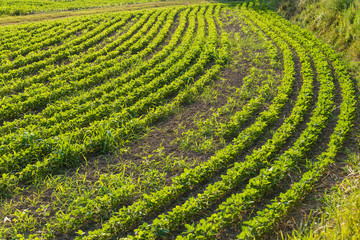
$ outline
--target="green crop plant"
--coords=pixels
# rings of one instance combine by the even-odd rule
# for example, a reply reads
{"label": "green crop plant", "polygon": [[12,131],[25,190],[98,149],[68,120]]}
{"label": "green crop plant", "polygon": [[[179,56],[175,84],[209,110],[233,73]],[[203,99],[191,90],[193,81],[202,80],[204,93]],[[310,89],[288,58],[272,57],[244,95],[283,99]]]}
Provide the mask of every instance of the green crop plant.
{"label": "green crop plant", "polygon": [[[353,125],[356,102],[356,93],[345,63],[337,53],[306,30],[292,24],[267,8],[264,1],[206,3],[87,15],[42,22],[0,27],[0,221],[0,239],[11,239],[236,239],[263,238],[297,206],[316,186],[341,150]],[[77,8],[79,0],[36,8],[36,0],[27,11],[15,5],[5,13],[1,7],[2,14],[26,14],[31,12]],[[348,23],[356,23],[355,2],[336,7],[351,9],[343,15]],[[94,0],[89,6],[114,5],[112,0]],[[349,40],[356,30],[350,29]]]}

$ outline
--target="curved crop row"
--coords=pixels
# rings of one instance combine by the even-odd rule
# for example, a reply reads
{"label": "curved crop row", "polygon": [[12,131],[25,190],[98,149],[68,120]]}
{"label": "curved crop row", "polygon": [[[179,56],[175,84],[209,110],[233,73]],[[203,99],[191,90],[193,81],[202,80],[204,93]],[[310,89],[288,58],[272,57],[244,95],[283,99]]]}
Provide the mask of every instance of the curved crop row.
{"label": "curved crop row", "polygon": [[[199,224],[194,228],[188,228],[189,234],[184,238],[189,239],[209,238],[212,237],[224,227],[236,219],[240,218],[242,212],[249,207],[266,193],[272,186],[276,186],[287,174],[290,169],[294,167],[296,163],[316,140],[325,126],[326,121],[331,114],[333,103],[332,99],[334,88],[330,75],[328,64],[326,58],[313,45],[305,44],[305,48],[312,54],[321,85],[318,98],[318,102],[306,130],[300,136],[296,141],[293,146],[282,155],[273,163],[269,169],[263,169],[258,177],[251,179],[243,192],[232,196],[219,205],[217,212],[205,220],[201,220]],[[240,236],[241,239],[247,238],[260,237],[258,234],[270,229],[264,226],[270,227],[272,223],[279,219],[281,213],[285,213],[287,208],[300,198],[306,189],[310,187],[316,180],[316,176],[321,176],[322,169],[318,166],[326,167],[326,160],[325,163],[316,164],[315,170],[305,174],[303,179],[292,187],[289,191],[281,196],[281,202],[276,202],[263,212],[259,212],[259,216],[249,222],[245,222],[248,226]],[[330,145],[333,145],[330,156],[335,156],[336,151],[340,146],[334,144],[334,139],[338,138],[335,133],[330,141]],[[267,18],[264,22],[270,23],[269,27],[275,30],[280,35],[285,31],[279,30]],[[256,22],[255,17],[262,18],[253,11],[246,15]],[[346,111],[348,114],[347,118],[351,118],[350,111]],[[321,155],[326,156],[330,153],[326,152]],[[257,22],[260,27],[264,23]],[[351,126],[347,120],[348,125],[347,130]],[[325,161],[326,157],[320,157]],[[182,236],[177,239],[184,239]],[[344,134],[340,139],[344,137]]]}
{"label": "curved crop row", "polygon": [[[43,83],[50,82],[53,77],[60,75],[70,70],[79,66],[81,62],[83,62],[85,58],[75,59],[75,60],[68,64],[57,67],[50,65],[46,66],[46,68],[39,71],[37,75],[31,75],[24,78],[26,79],[20,78],[12,79],[11,84],[5,84],[0,87],[0,96],[8,95],[15,92],[19,92],[24,90],[24,88],[29,87],[36,83]],[[100,53],[106,52],[113,48],[127,38],[127,36],[133,34],[130,28],[128,33],[123,34],[118,38],[104,47],[99,51],[85,55],[89,58],[94,60]],[[107,36],[114,31],[114,26],[108,28],[100,34],[95,36],[96,37],[88,39],[82,44],[88,47],[88,52],[91,52],[94,47],[90,47],[89,43],[95,44],[103,38]],[[134,16],[131,14],[123,17],[122,21],[115,25],[115,29],[122,26],[128,22],[132,17],[136,18],[138,16]],[[73,54],[72,57],[76,57]],[[133,24],[137,26],[137,24]]]}
{"label": "curved crop row", "polygon": [[[61,238],[92,239],[217,239],[236,223],[238,239],[260,238],[288,213],[313,187],[335,157],[352,125],[356,105],[354,88],[344,65],[333,50],[305,30],[293,25],[270,11],[262,11],[259,3],[212,4],[90,16],[53,22],[45,25],[35,24],[14,29],[18,34],[11,33],[11,27],[1,28],[0,51],[0,197],[4,207],[0,207],[0,217],[5,219],[0,231],[0,238],[56,239]],[[82,180],[75,179],[76,189],[62,189],[61,183],[75,174],[70,171],[63,178],[58,174],[76,168],[76,177],[82,176]],[[13,200],[29,194],[33,202],[30,210]],[[313,160],[313,165],[303,164],[314,149],[321,151]],[[297,174],[295,184],[285,183],[289,174]],[[316,144],[321,141],[328,144],[326,151],[317,149]],[[71,191],[71,201],[55,193]],[[268,195],[277,197],[266,207],[257,203],[269,201]],[[172,161],[179,162],[162,168],[157,160],[164,162]],[[195,159],[194,167],[187,168],[187,157]],[[110,153],[113,163],[104,163],[105,154]],[[197,138],[204,139],[209,148],[189,145],[203,144]],[[188,109],[200,109],[200,116],[194,112],[188,113]],[[341,97],[341,105],[335,98],[338,90]],[[185,164],[174,171],[169,166]],[[210,85],[217,76],[223,81]],[[336,127],[330,121],[331,117],[337,120]],[[158,140],[166,130],[163,143]],[[51,203],[52,193],[58,199]],[[96,171],[87,179],[88,171]],[[223,76],[229,77],[229,87]],[[219,93],[233,95],[217,97]],[[338,106],[341,113],[333,112]],[[253,43],[240,43],[252,39]],[[323,136],[325,131],[333,134]],[[251,84],[256,85],[248,91]],[[341,89],[336,88],[337,81]]]}
{"label": "curved crop row", "polygon": [[[111,73],[107,68],[106,74],[100,75],[93,75],[89,78],[81,79],[77,79],[75,75],[71,81],[69,85],[67,79],[61,79],[55,82],[53,80],[50,84],[43,86],[36,85],[36,91],[31,91],[31,94],[24,92],[23,94],[19,94],[12,98],[6,98],[7,101],[3,101],[1,111],[2,121],[18,117],[21,114],[25,111],[38,110],[38,107],[44,106],[46,102],[51,101],[57,100],[72,93],[72,92],[81,90],[85,90],[93,86],[101,83],[103,79],[107,79]],[[154,31],[148,31],[153,34],[158,30],[161,23],[165,20],[166,12],[163,12],[162,18],[158,20],[158,24],[155,27]],[[148,26],[152,25],[156,19],[156,15],[152,19],[147,22]]]}
{"label": "curved crop row", "polygon": [[[293,80],[294,70],[293,63],[291,59],[292,55],[290,50],[285,45],[282,49],[290,51],[285,60],[285,65],[284,82],[279,91],[281,94],[273,101],[272,110],[262,114],[262,116],[249,128],[240,134],[239,137],[234,140],[232,144],[219,151],[215,156],[200,166],[188,171],[173,179],[174,184],[148,196],[144,196],[145,199],[135,203],[129,207],[121,209],[118,215],[109,220],[109,223],[102,230],[95,233],[91,233],[92,238],[96,238],[100,236],[108,237],[111,236],[108,229],[109,227],[112,235],[116,228],[118,233],[120,228],[125,230],[129,220],[128,218],[136,219],[135,215],[128,215],[130,212],[134,214],[138,212],[144,214],[145,206],[149,209],[149,205],[156,209],[160,207],[168,201],[172,199],[176,199],[179,195],[198,184],[202,182],[221,169],[225,166],[230,164],[238,153],[251,143],[250,141],[255,139],[258,135],[270,122],[275,120],[282,107],[286,101],[287,95],[291,90],[291,83]],[[178,221],[183,221],[183,218],[179,218]],[[166,228],[163,229],[166,233]]]}
{"label": "curved crop row", "polygon": [[[259,167],[264,167],[270,165],[269,158],[285,143],[287,138],[295,131],[297,126],[303,119],[303,117],[309,107],[312,99],[313,81],[313,76],[311,66],[309,60],[304,50],[299,47],[295,49],[300,56],[302,64],[302,74],[304,82],[299,94],[298,99],[290,117],[287,118],[282,126],[274,133],[273,138],[266,143],[261,148],[254,150],[252,154],[247,156],[244,162],[240,163],[236,162],[234,167],[227,170],[227,175],[222,175],[222,180],[207,186],[203,193],[198,194],[196,198],[192,198],[185,202],[182,206],[178,206],[171,212],[162,215],[150,225],[144,225],[137,229],[135,239],[148,239],[155,238],[160,230],[170,233],[174,228],[192,218],[200,211],[203,211],[208,208],[215,202],[241,183],[245,182],[248,178],[258,171]],[[267,32],[271,35],[274,36],[274,32]],[[219,229],[214,230],[218,231]]]}
{"label": "curved crop row", "polygon": [[[69,124],[71,126],[70,130],[76,127],[81,127],[81,123],[88,124],[96,119],[93,113],[99,114],[98,119],[108,115],[101,115],[101,111],[108,114],[111,112],[111,108],[106,112],[100,109],[101,105],[100,104],[99,109],[91,109],[92,111],[84,116],[89,120],[85,121],[79,116],[76,115],[80,113],[71,113],[65,112],[65,115],[73,116],[77,116],[73,121],[69,121],[65,124],[63,121],[69,120],[71,119],[65,119],[59,118],[63,120],[56,124],[52,120],[51,123],[47,122],[46,126],[53,126],[50,128],[46,128],[44,129],[40,128],[36,131],[33,131],[33,135],[38,138],[46,139],[56,134],[58,135],[60,131],[67,132],[66,124]],[[21,149],[21,147],[28,147],[35,148],[34,143],[30,146],[23,146],[23,142],[20,138],[18,144],[14,141],[7,147],[12,147],[13,150],[17,151]],[[7,136],[7,139],[11,139],[15,135]],[[42,118],[42,120],[40,115],[41,122],[45,122],[46,118]],[[9,148],[2,149],[6,152],[9,152]],[[169,26],[163,29],[167,32]],[[11,162],[15,163],[17,162],[11,160],[7,162]],[[4,141],[8,141],[5,136]],[[22,154],[23,161],[25,156]],[[30,153],[34,151],[32,149]],[[169,20],[172,21],[171,17]],[[159,23],[161,24],[161,20]],[[162,36],[165,34],[161,34]],[[176,12],[173,13],[176,14]]]}
{"label": "curved crop row", "polygon": [[[64,23],[53,21],[55,22],[49,23],[51,24],[37,23],[29,25],[24,28],[19,27],[15,29],[13,27],[9,27],[4,29],[1,29],[0,46],[0,50],[7,50],[9,46],[16,46],[17,48],[21,48],[21,45],[17,46],[16,45],[17,42],[21,42],[23,43],[30,39],[31,37],[32,36],[37,37],[38,35],[42,35],[47,30],[62,24]],[[36,39],[32,39],[30,40],[36,41]],[[7,29],[8,31],[5,30]]]}
{"label": "curved crop row", "polygon": [[[129,107],[126,109],[121,110],[121,115],[119,116],[116,112],[112,114],[118,120],[122,114],[124,116],[124,120],[130,117],[128,113],[129,109],[133,114],[136,111],[145,111],[149,108],[149,104],[154,105],[155,103],[155,98],[160,103],[162,99],[166,98],[177,91],[177,89],[185,83],[183,81],[202,72],[203,66],[211,59],[210,54],[205,52],[201,54],[202,56],[196,64],[189,69],[188,73],[180,77],[179,80],[173,81],[170,85],[159,88],[157,92],[153,93],[137,102],[133,107]],[[58,153],[54,152],[46,159],[32,166],[29,165],[18,174],[23,179],[30,179],[28,173],[30,173],[32,177],[37,172],[31,172],[32,168],[34,167],[43,172],[49,164],[59,163],[59,167],[60,167],[67,163],[51,160],[55,157],[58,158]],[[79,131],[70,133],[73,137],[69,137],[77,142],[82,139],[87,139],[87,137],[83,135],[86,131],[87,134],[96,131],[101,124],[106,121],[101,121],[87,128],[79,129]],[[73,152],[73,148],[77,151],[82,151],[87,147],[89,152],[97,151],[95,150],[104,144],[94,144],[94,139],[91,139],[91,142],[73,145],[72,149],[67,149]],[[183,61],[188,58],[184,63],[191,60],[190,56],[193,54],[199,53],[200,46],[194,43],[193,47],[195,51],[188,51]],[[63,138],[58,135],[56,139],[52,140],[56,145],[61,146],[58,139],[68,139],[69,134],[63,134]],[[202,44],[204,39],[200,34],[196,43]],[[48,149],[49,143],[43,145],[41,141],[39,146]],[[122,138],[121,132],[126,130],[126,128],[121,128],[117,130],[119,133]],[[33,148],[30,148],[28,152],[31,154],[35,153]],[[70,161],[69,155],[67,162],[73,164],[77,162]],[[113,123],[111,116],[106,122]],[[63,149],[59,149],[62,153],[63,157]],[[39,164],[45,166],[39,168]],[[174,71],[171,68],[169,73]],[[101,137],[109,138],[106,135]],[[70,155],[77,155],[75,152]],[[199,27],[204,25],[204,23],[199,25]],[[100,139],[97,141],[105,141],[101,139]],[[173,69],[177,68],[176,64]],[[199,31],[202,33],[205,31]],[[167,75],[163,75],[164,78]],[[115,137],[115,134],[111,135]],[[12,161],[6,161],[10,163]]]}
{"label": "curved crop row", "polygon": [[337,54],[327,46],[321,43],[315,38],[303,30],[299,29],[307,38],[301,36],[290,28],[286,28],[286,23],[270,13],[266,16],[267,20],[273,19],[282,23],[281,27],[286,31],[303,41],[310,41],[317,45],[308,46],[308,50],[316,52],[321,51],[331,60],[335,71],[335,75],[338,79],[340,84],[342,96],[342,103],[340,107],[340,113],[337,124],[330,138],[327,150],[318,156],[315,163],[309,171],[303,174],[300,180],[292,185],[292,187],[284,193],[281,193],[279,197],[273,200],[271,205],[269,205],[263,210],[258,212],[254,218],[245,222],[242,233],[237,237],[240,239],[246,239],[260,236],[270,230],[274,223],[280,220],[297,203],[313,188],[315,183],[320,179],[329,165],[334,162],[334,158],[341,147],[347,134],[353,125],[352,120],[354,116],[356,101],[354,98],[355,93],[349,76],[344,66],[339,60]]}
{"label": "curved crop row", "polygon": [[[229,98],[227,104],[217,109],[211,115],[208,119],[198,120],[195,122],[196,126],[196,130],[189,130],[183,133],[179,141],[183,148],[188,148],[193,149],[196,151],[201,151],[203,143],[200,142],[204,139],[197,141],[196,138],[208,137],[213,138],[214,136],[230,140],[236,136],[245,123],[249,121],[253,116],[258,114],[261,106],[267,101],[269,101],[269,95],[272,90],[267,82],[258,87],[253,90],[251,89],[253,84],[254,78],[259,79],[257,75],[253,74],[258,71],[252,68],[248,76],[243,79],[243,83],[240,91],[233,98]],[[245,35],[250,30],[260,38],[264,40],[263,44],[266,49],[266,54],[268,58],[273,59],[277,58],[278,53],[275,45],[267,37],[262,31],[251,25],[242,25],[242,30]],[[275,85],[273,79],[269,80],[271,86]],[[234,109],[239,109],[239,103],[241,107],[241,110],[234,113]],[[229,119],[222,119],[225,114]],[[240,22],[245,22],[247,19],[241,19]],[[273,78],[272,75],[267,75],[267,78]],[[220,12],[214,15],[220,17]],[[264,81],[266,78],[258,81]],[[255,97],[248,98],[253,95]],[[240,104],[245,101],[247,103]]]}
{"label": "curved crop row", "polygon": [[[122,197],[126,192],[131,192],[131,188],[133,188],[133,184],[128,184],[130,185],[125,185],[120,189],[113,190],[112,195],[114,200],[110,204],[105,196],[102,198],[97,198],[93,200],[87,200],[87,205],[79,208],[74,204],[75,207],[68,213],[61,214],[50,223],[48,223],[47,229],[50,229],[55,232],[69,232],[77,229],[85,224],[93,223],[97,222],[103,218],[107,213],[108,209],[112,209],[119,205],[119,199],[127,200]],[[182,32],[188,19],[187,18],[190,8],[186,11],[182,12],[179,20],[179,25],[173,35],[173,42],[177,41]],[[195,26],[195,21],[190,19],[189,26]],[[92,211],[95,204],[97,207],[98,211]],[[194,16],[195,11],[190,13],[189,17]]]}
{"label": "curved crop row", "polygon": [[[74,118],[78,114],[86,112],[86,108],[71,109],[71,106],[78,105],[83,105],[89,103],[105,94],[112,93],[115,87],[121,84],[123,84],[137,77],[146,72],[168,54],[176,45],[184,29],[185,24],[182,24],[168,45],[151,59],[140,67],[119,78],[113,80],[99,86],[87,92],[74,97],[67,102],[58,101],[56,104],[48,106],[43,110],[43,114],[39,115],[28,115],[26,119],[20,119],[7,123],[1,128],[1,132],[5,133],[17,126],[31,129],[34,124],[37,124],[37,126],[50,127],[54,124]],[[140,57],[145,56],[153,50],[162,40],[166,34],[166,28],[164,28],[164,34],[159,33],[157,39],[146,48],[134,57]],[[190,37],[185,42],[191,40],[192,32],[194,28],[186,35]],[[156,73],[155,68],[152,72]]]}
{"label": "curved crop row", "polygon": [[[44,46],[51,41],[46,41],[46,43],[42,43],[47,39],[53,37],[61,33],[64,29],[64,24],[57,23],[52,26],[50,25],[48,28],[40,29],[40,32],[37,34],[31,34],[31,38],[26,39],[24,35],[17,36],[17,39],[15,38],[11,40],[4,44],[0,47],[1,51],[1,64],[6,63],[7,59],[8,58],[12,59],[16,57],[18,53],[26,54],[33,49],[38,49]],[[28,47],[23,48],[21,47],[26,44]]]}

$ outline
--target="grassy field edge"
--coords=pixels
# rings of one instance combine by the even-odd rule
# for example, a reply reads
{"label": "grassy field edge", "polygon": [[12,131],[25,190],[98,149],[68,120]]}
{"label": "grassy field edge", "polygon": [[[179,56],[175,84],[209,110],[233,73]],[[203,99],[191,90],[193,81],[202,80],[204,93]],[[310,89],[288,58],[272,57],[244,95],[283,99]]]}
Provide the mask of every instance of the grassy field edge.
{"label": "grassy field edge", "polygon": [[[282,239],[356,239],[360,238],[360,232],[358,228],[354,227],[359,225],[360,219],[360,185],[359,181],[360,177],[359,128],[354,126],[351,135],[348,139],[348,144],[344,145],[342,154],[345,159],[345,165],[343,169],[346,176],[340,178],[340,180],[317,199],[320,204],[316,210],[308,213],[307,216],[295,224],[295,230],[291,233],[280,233]],[[343,0],[302,1],[274,0],[268,2],[269,7],[295,24],[310,30],[325,42],[333,46],[348,62],[353,80],[357,89],[356,96],[359,100],[360,79],[359,74],[360,68],[358,47],[360,42],[356,33],[348,33],[352,28],[356,29],[356,21],[352,22],[347,20],[351,15],[360,16],[352,11],[359,5],[360,1],[356,0],[347,1]],[[359,126],[359,105],[355,122],[355,126]],[[339,30],[340,26],[348,26],[343,31]],[[335,37],[333,29],[336,28],[338,35]],[[337,5],[339,8],[332,8]]]}

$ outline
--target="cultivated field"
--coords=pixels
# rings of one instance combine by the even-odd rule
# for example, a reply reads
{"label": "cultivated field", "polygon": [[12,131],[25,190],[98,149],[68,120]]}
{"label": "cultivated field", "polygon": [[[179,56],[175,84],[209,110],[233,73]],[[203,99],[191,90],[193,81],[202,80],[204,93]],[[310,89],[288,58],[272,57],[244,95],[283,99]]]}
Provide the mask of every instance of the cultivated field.
{"label": "cultivated field", "polygon": [[[72,10],[93,8],[98,7],[105,7],[126,5],[142,3],[155,2],[160,2],[157,0],[93,0],[89,1],[83,0],[23,0],[19,1],[15,0],[5,0],[0,2],[0,15],[10,15],[15,16],[20,15],[24,15],[42,12],[57,11]],[[179,0],[169,0],[175,2]]]}
{"label": "cultivated field", "polygon": [[274,229],[311,191],[334,161],[352,127],[356,107],[355,90],[345,65],[333,49],[323,43],[309,32],[291,24],[274,13],[253,3],[208,4],[82,16],[51,21],[0,27],[0,195],[1,199],[0,216],[0,239],[247,239],[271,237]]}

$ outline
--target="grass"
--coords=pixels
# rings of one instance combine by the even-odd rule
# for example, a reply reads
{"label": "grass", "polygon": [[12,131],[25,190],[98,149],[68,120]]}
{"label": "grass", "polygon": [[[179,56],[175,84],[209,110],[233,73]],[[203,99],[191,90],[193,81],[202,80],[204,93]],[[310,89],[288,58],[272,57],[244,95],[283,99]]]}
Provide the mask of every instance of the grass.
{"label": "grass", "polygon": [[360,154],[351,154],[348,159],[352,162],[346,167],[349,174],[344,181],[340,184],[334,187],[331,192],[327,194],[321,199],[324,206],[321,212],[320,218],[309,217],[302,222],[303,227],[296,229],[288,239],[299,240],[299,239],[306,240],[331,239],[360,239],[360,168],[359,164],[360,158]]}
{"label": "grass", "polygon": [[269,4],[272,9],[278,9],[278,12],[282,15],[303,27],[310,29],[317,35],[322,38],[331,45],[335,46],[339,52],[343,52],[346,57],[350,60],[359,61],[360,59],[360,0],[322,0],[318,1],[310,0],[299,1],[279,0],[269,1]]}

